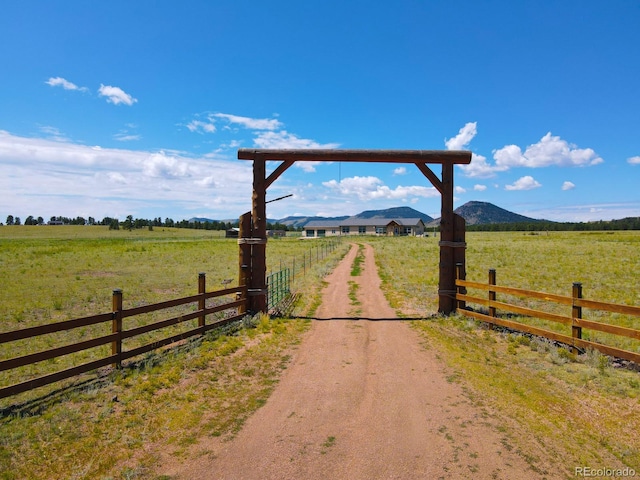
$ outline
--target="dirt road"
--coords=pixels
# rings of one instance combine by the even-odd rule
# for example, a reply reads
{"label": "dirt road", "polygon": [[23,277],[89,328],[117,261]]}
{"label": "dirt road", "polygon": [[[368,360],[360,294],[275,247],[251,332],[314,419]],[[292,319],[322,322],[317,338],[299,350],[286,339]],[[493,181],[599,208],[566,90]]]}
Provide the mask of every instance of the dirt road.
{"label": "dirt road", "polygon": [[[351,266],[358,250],[356,245],[329,277],[318,315],[266,405],[256,412],[232,441],[212,443],[210,456],[192,460],[177,476],[181,479],[214,479],[218,480],[269,479],[331,480],[336,479],[427,479],[450,478],[496,479],[541,478],[524,459],[514,452],[480,407],[473,405],[459,385],[447,377],[446,369],[431,350],[424,348],[418,335],[407,323],[398,320],[382,294],[371,247],[366,245],[364,268],[360,276],[350,276]],[[356,281],[359,305],[349,298],[350,281]],[[353,316],[355,311],[358,319],[335,319]]]}

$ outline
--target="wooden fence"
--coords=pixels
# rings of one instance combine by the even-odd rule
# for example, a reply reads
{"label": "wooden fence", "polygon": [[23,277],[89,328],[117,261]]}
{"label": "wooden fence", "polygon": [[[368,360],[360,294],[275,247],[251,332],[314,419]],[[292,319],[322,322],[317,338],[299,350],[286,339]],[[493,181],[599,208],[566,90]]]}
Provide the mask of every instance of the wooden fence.
{"label": "wooden fence", "polygon": [[[640,341],[640,330],[623,326],[583,318],[583,308],[638,317],[640,317],[640,307],[589,300],[582,298],[582,284],[573,283],[571,296],[565,296],[496,285],[496,270],[489,270],[489,279],[487,284],[464,280],[464,270],[459,267],[458,272],[456,300],[459,313],[489,323],[547,338],[567,345],[576,350],[595,349],[605,354],[624,359],[640,364],[640,346],[634,351],[625,350],[617,347],[583,339],[583,329],[591,330],[628,338]],[[496,297],[498,293],[564,305],[570,309],[571,315],[564,315],[546,312],[498,301]],[[508,319],[498,315],[498,309],[519,316],[530,317],[562,324],[571,329],[571,334],[560,333]],[[488,306],[488,313],[483,313],[466,308],[466,302]],[[485,298],[468,295],[467,288],[489,292]]]}
{"label": "wooden fence", "polygon": [[[0,344],[11,342],[98,324],[106,323],[112,325],[109,334],[67,345],[0,361],[0,372],[26,366],[100,346],[111,344],[111,355],[69,368],[8,386],[0,388],[0,398],[18,394],[110,365],[120,368],[125,360],[196,335],[201,335],[208,331],[238,320],[244,317],[247,305],[247,290],[245,286],[233,287],[206,293],[206,278],[204,273],[200,273],[198,280],[198,294],[186,297],[138,307],[124,309],[123,304],[123,291],[114,289],[112,297],[112,312],[7,332],[0,333]],[[194,319],[198,319],[198,327],[124,351],[122,341],[157,330],[177,325]],[[194,304],[195,310],[164,320],[128,329],[124,328],[125,319],[136,316],[187,305]],[[206,300],[227,295],[235,295],[235,300],[208,307]],[[206,316],[225,311],[224,317],[207,324]]]}

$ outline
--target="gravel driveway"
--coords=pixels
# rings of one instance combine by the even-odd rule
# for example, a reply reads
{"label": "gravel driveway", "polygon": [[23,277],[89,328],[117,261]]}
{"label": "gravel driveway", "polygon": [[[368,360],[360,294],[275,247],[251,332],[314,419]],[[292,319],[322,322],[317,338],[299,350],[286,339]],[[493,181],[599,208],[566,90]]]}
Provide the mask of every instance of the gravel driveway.
{"label": "gravel driveway", "polygon": [[[543,478],[513,449],[485,410],[472,402],[433,351],[424,347],[419,335],[390,308],[380,289],[380,282],[371,247],[365,244],[365,261],[361,276],[351,276],[351,267],[359,246],[353,245],[349,253],[328,278],[316,320],[293,355],[292,361],[266,404],[249,419],[240,433],[230,442],[211,442],[209,455],[186,463],[178,479],[253,480],[279,479],[321,480],[470,478],[477,479],[520,479]],[[358,305],[349,298],[349,282],[357,282]]]}

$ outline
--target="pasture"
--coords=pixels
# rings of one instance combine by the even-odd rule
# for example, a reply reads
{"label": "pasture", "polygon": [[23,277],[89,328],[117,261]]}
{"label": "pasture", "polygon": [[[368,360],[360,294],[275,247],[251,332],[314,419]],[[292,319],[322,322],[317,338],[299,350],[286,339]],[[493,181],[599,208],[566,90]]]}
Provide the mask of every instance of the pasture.
{"label": "pasture", "polygon": [[[111,230],[102,226],[6,226],[0,230],[0,332],[9,331],[88,316],[111,311],[113,289],[122,289],[125,309],[193,295],[198,292],[198,273],[206,273],[207,291],[238,284],[238,240],[224,238],[224,232],[167,228],[124,230]],[[296,268],[295,283],[299,286],[310,280],[304,273],[323,274],[320,250],[325,242],[304,242],[298,238],[272,239],[268,246],[267,274],[285,267]],[[110,325],[99,324],[91,326],[13,342],[0,346],[1,360],[93,338],[109,333]],[[103,346],[4,372],[0,384],[4,386],[39,375],[107,356],[111,346]],[[188,329],[184,324],[142,336],[132,343],[133,347]],[[158,314],[147,314],[126,320],[128,329],[158,320]],[[175,308],[174,315],[186,312],[185,308]]]}
{"label": "pasture", "polygon": [[[234,435],[251,412],[264,403],[289,359],[288,350],[298,343],[309,322],[261,319],[254,328],[214,337],[161,354],[155,353],[118,374],[33,403],[28,401],[49,391],[44,388],[18,399],[26,402],[21,409],[7,409],[0,421],[0,479],[33,478],[154,478],[153,465],[161,455],[183,459],[200,436],[228,436]],[[488,414],[502,416],[509,448],[516,448],[528,433],[541,443],[556,436],[559,459],[566,462],[596,462],[603,450],[640,471],[637,412],[640,389],[639,374],[614,368],[598,354],[581,361],[545,343],[479,328],[476,322],[457,316],[412,322],[424,337],[425,346],[436,350],[451,373],[451,381],[466,383],[470,401],[487,406]],[[224,238],[222,232],[160,228],[154,230],[110,231],[105,227],[11,227],[0,227],[0,332],[110,311],[112,289],[123,289],[125,305],[140,305],[196,294],[198,272],[206,272],[208,290],[230,279],[237,281],[238,241]],[[570,295],[572,282],[582,282],[586,299],[640,305],[640,232],[484,233],[467,233],[467,280],[486,281],[488,268],[496,268],[499,284]],[[348,240],[372,243],[385,293],[396,309],[431,318],[437,308],[439,250],[436,237],[355,237]],[[336,252],[295,277],[294,289],[302,295],[294,314],[312,315],[323,279],[347,248],[346,240]],[[267,247],[268,273],[316,255],[321,242],[286,238],[269,240]],[[16,354],[0,345],[0,360]],[[41,349],[49,346],[35,342],[19,349]],[[17,402],[16,397],[2,400],[5,408]],[[8,384],[16,380],[7,375],[1,381]]]}

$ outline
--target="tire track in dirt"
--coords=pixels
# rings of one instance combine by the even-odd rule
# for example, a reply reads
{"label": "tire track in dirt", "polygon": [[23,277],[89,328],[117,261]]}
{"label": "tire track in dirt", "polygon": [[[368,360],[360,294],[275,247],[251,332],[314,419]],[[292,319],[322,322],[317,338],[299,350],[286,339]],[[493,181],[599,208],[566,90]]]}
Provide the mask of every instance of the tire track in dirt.
{"label": "tire track in dirt", "polygon": [[[349,273],[358,248],[355,244],[328,278],[316,320],[293,355],[292,361],[266,404],[247,421],[241,432],[232,441],[208,440],[201,446],[208,454],[167,472],[181,479],[249,480],[314,479],[427,479],[450,478],[505,479],[557,478],[533,471],[528,463],[514,451],[483,409],[472,404],[460,385],[447,375],[446,369],[433,352],[424,347],[419,336],[406,322],[398,320],[383,295],[371,246],[366,245],[364,267],[360,276],[352,277]],[[353,309],[348,286],[349,281],[357,281],[360,318],[345,320]]]}

